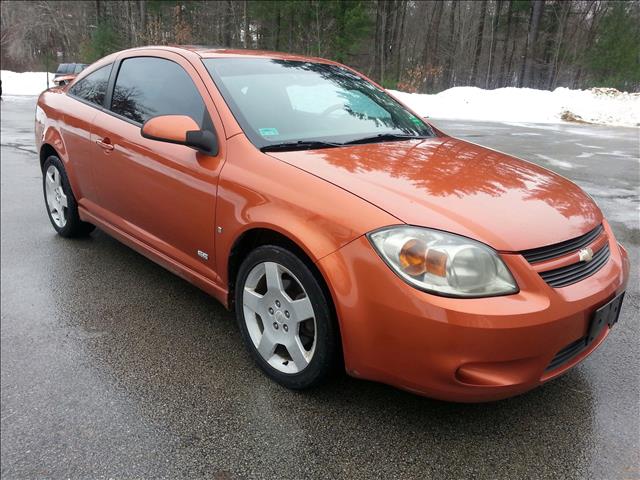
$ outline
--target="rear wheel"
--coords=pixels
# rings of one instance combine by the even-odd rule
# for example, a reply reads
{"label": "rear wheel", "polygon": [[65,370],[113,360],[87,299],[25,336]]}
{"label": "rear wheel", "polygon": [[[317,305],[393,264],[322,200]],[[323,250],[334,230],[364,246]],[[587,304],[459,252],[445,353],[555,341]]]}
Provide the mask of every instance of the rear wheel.
{"label": "rear wheel", "polygon": [[56,156],[51,155],[47,158],[43,166],[43,188],[46,206],[49,218],[53,226],[57,233],[64,237],[74,237],[83,236],[89,234],[95,227],[91,224],[80,220],[78,212],[77,203],[70,186],[62,161]]}
{"label": "rear wheel", "polygon": [[237,278],[235,295],[237,320],[247,347],[258,364],[267,375],[284,386],[294,389],[304,389],[320,383],[333,370],[338,352],[337,329],[326,295],[314,274],[305,263],[289,251],[277,246],[262,246],[250,253],[241,266]]}

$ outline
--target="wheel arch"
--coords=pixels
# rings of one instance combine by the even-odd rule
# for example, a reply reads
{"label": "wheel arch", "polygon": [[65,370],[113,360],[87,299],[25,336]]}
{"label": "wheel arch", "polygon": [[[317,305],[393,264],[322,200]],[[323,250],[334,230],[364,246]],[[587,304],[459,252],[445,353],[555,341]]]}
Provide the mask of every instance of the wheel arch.
{"label": "wheel arch", "polygon": [[55,127],[49,126],[46,130],[40,145],[39,154],[39,159],[41,171],[43,171],[44,163],[49,156],[54,155],[60,159],[63,165],[72,190],[77,199],[81,198],[79,186],[72,163],[69,158],[67,149],[60,133]]}
{"label": "wheel arch", "polygon": [[39,156],[40,167],[42,171],[44,168],[44,164],[46,160],[49,156],[56,156],[60,158],[60,155],[52,145],[48,143],[43,143],[40,149]]}
{"label": "wheel arch", "polygon": [[235,284],[240,266],[249,253],[258,247],[265,245],[272,245],[281,247],[286,249],[297,255],[309,268],[321,283],[333,305],[333,300],[324,277],[316,265],[308,249],[301,245],[290,236],[280,231],[264,226],[250,228],[242,232],[234,241],[229,252],[227,263],[227,285],[229,294],[228,303],[230,309],[233,309]]}
{"label": "wheel arch", "polygon": [[41,164],[43,164],[46,157],[42,160],[42,152],[46,149],[52,149],[65,165],[68,163],[68,154],[65,142],[59,129],[59,123],[51,119],[47,119],[44,123],[44,131],[41,138],[40,146]]}
{"label": "wheel arch", "polygon": [[235,285],[240,266],[250,252],[263,245],[274,245],[287,249],[299,257],[317,279],[329,303],[328,307],[335,322],[338,337],[339,353],[339,361],[344,365],[343,354],[343,340],[341,330],[341,323],[338,317],[333,293],[320,269],[313,260],[308,250],[301,246],[289,236],[282,232],[266,227],[255,227],[245,231],[236,238],[229,253],[227,267],[228,295],[227,305],[232,312],[235,308]]}

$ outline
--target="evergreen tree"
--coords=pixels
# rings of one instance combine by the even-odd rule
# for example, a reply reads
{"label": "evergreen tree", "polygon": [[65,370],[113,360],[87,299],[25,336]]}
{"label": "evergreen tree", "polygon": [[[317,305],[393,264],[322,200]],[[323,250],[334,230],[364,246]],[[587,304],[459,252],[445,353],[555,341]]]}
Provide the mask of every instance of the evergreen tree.
{"label": "evergreen tree", "polygon": [[620,90],[631,90],[640,87],[640,25],[637,14],[633,9],[638,10],[637,4],[622,2],[615,2],[604,17],[598,27],[594,46],[588,53],[587,64],[594,86],[601,86],[614,87]]}

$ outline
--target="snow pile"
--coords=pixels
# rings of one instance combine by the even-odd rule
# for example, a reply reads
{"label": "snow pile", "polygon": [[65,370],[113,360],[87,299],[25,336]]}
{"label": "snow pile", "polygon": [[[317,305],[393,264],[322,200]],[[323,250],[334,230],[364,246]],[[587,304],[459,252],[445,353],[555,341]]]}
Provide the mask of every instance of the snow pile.
{"label": "snow pile", "polygon": [[503,88],[492,90],[486,90],[475,87],[455,87],[436,94],[413,94],[396,91],[390,92],[422,116],[445,119],[456,119],[490,121],[540,123],[554,123],[566,121],[625,126],[640,126],[640,94],[621,92],[614,89],[596,88],[588,90],[575,90],[560,88],[550,91],[522,88]]}
{"label": "snow pile", "polygon": [[[522,88],[503,88],[492,90],[485,90],[475,87],[455,87],[437,94],[413,94],[396,91],[390,92],[422,116],[435,118],[489,121],[537,123],[558,123],[563,121],[626,126],[640,126],[640,94],[636,93],[631,94],[608,88],[596,88],[589,90],[575,90],[560,88],[550,91]],[[0,76],[2,84],[3,95],[38,95],[47,88],[46,76],[45,72],[30,72],[18,73],[1,69]],[[53,74],[49,73],[49,86],[53,86]]]}
{"label": "snow pile", "polygon": [[18,73],[6,70],[0,70],[0,80],[2,80],[2,95],[38,95],[47,88],[47,74],[49,79],[49,87],[54,86],[53,82],[54,74],[52,73],[46,74],[45,72],[28,72]]}

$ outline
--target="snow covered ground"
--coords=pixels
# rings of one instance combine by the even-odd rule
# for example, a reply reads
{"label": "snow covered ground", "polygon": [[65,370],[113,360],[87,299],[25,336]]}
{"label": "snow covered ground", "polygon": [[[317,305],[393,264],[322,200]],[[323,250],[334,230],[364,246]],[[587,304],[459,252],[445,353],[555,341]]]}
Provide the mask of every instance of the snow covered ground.
{"label": "snow covered ground", "polygon": [[47,74],[49,79],[49,86],[53,86],[54,73],[45,74],[45,72],[28,72],[18,73],[6,70],[0,70],[0,80],[2,80],[2,89],[3,97],[6,95],[38,95],[47,88]]}
{"label": "snow covered ground", "polygon": [[611,89],[572,90],[565,88],[558,88],[553,91],[538,90],[525,88],[503,88],[492,90],[486,90],[475,87],[455,87],[437,94],[413,94],[396,91],[390,92],[422,116],[444,119],[455,119],[508,122],[545,123],[558,123],[568,121],[621,126],[640,126],[640,93],[630,94]]}
{"label": "snow covered ground", "polygon": [[[437,94],[413,94],[396,91],[390,92],[422,116],[444,119],[539,123],[563,123],[567,121],[622,126],[640,127],[640,93],[630,94],[611,89],[571,90],[564,87],[549,91],[521,88],[504,88],[492,90],[485,90],[475,87],[455,87]],[[37,95],[47,87],[46,72],[30,72],[18,73],[2,70],[0,74],[4,96],[27,95]],[[49,85],[52,86],[53,74],[49,73]]]}

